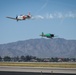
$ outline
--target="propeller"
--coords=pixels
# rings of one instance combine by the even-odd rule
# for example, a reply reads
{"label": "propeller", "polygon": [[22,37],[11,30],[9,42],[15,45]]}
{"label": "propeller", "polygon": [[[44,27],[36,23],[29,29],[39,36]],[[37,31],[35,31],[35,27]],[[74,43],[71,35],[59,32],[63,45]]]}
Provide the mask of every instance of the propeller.
{"label": "propeller", "polygon": [[16,14],[16,19],[18,22],[18,16]]}

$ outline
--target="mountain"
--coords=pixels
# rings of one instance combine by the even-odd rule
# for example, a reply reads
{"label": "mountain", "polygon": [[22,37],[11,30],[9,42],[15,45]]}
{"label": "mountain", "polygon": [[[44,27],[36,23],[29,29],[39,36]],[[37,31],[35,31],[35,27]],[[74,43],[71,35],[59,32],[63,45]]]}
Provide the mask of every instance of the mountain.
{"label": "mountain", "polygon": [[4,57],[5,56],[10,56],[15,57],[13,56],[18,56],[25,55],[23,56],[30,55],[38,57],[63,57],[76,58],[76,40],[68,40],[60,38],[48,39],[41,38],[39,39],[33,39],[21,41],[15,42],[4,44],[0,44],[0,56]]}

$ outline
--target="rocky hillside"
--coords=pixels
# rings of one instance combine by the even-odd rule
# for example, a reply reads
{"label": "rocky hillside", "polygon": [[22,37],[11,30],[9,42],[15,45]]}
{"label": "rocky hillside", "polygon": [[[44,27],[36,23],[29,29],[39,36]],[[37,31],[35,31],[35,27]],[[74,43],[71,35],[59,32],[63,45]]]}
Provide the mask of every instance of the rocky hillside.
{"label": "rocky hillside", "polygon": [[11,57],[24,55],[27,56],[25,55],[30,55],[38,57],[67,57],[76,58],[76,40],[67,40],[59,38],[51,39],[46,39],[40,38],[42,39],[33,39],[21,41],[11,43],[3,44],[0,45],[0,56],[13,56]]}

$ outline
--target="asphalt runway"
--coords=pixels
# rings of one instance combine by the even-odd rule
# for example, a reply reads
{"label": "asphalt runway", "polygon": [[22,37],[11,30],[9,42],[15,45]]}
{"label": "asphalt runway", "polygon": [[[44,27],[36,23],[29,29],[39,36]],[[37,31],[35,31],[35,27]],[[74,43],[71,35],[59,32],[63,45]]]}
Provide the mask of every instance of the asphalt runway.
{"label": "asphalt runway", "polygon": [[[44,75],[51,75],[49,74],[53,75],[51,74],[56,75],[60,75],[58,74],[63,75],[76,75],[76,68],[50,68],[46,67],[48,68],[40,67],[20,67],[6,66],[0,66],[0,75],[6,75],[4,74],[9,75],[13,75],[11,74],[16,75],[25,75],[23,74],[27,75],[39,75],[43,74]],[[27,73],[28,74],[26,74],[26,73]],[[31,74],[29,74],[29,73],[30,73]]]}
{"label": "asphalt runway", "polygon": [[0,71],[0,75],[76,75],[76,74],[70,74],[68,73],[69,74],[65,73],[45,73],[33,72],[12,72],[4,71]]}

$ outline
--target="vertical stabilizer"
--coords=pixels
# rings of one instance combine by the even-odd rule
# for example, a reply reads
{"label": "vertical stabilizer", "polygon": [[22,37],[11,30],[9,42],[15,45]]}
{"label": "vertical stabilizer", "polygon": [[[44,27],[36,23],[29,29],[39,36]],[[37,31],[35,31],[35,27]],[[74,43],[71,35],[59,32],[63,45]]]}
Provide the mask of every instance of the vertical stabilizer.
{"label": "vertical stabilizer", "polygon": [[43,38],[44,34],[42,31],[42,36]]}

